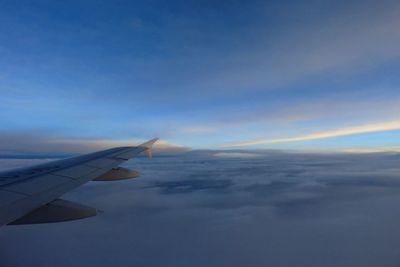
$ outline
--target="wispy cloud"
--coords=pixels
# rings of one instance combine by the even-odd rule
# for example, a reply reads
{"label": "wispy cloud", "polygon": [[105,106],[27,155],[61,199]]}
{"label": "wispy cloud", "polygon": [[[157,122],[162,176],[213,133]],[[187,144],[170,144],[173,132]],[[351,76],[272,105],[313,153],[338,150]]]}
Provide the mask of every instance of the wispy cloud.
{"label": "wispy cloud", "polygon": [[366,133],[386,131],[396,130],[400,130],[400,121],[389,121],[391,122],[386,122],[371,124],[360,125],[356,126],[338,129],[326,131],[317,132],[298,136],[283,138],[270,139],[252,140],[225,144],[221,147],[234,147],[247,146],[268,144],[281,143],[302,141],[318,139],[332,138],[335,137]]}
{"label": "wispy cloud", "polygon": [[342,152],[349,153],[359,154],[370,153],[380,153],[393,152],[397,153],[400,152],[400,147],[396,146],[394,147],[387,147],[369,148],[353,148],[343,149]]}
{"label": "wispy cloud", "polygon": [[[379,13],[376,6],[362,5],[348,6],[350,12],[341,14],[340,20],[334,15],[327,15],[324,19],[316,21],[308,20],[304,23],[292,19],[296,17],[304,17],[305,13],[299,10],[288,15],[287,23],[278,26],[280,30],[278,34],[267,27],[258,27],[252,24],[252,30],[245,29],[246,33],[254,38],[249,32],[257,35],[257,43],[252,39],[242,38],[240,45],[234,46],[223,42],[225,50],[219,52],[226,54],[220,62],[216,56],[210,54],[212,50],[206,46],[205,53],[197,53],[195,57],[179,59],[185,63],[202,66],[199,73],[187,73],[187,69],[182,70],[189,79],[185,80],[192,88],[194,86],[202,90],[194,90],[197,97],[209,97],[221,94],[225,97],[259,91],[266,91],[279,89],[283,86],[289,86],[300,81],[320,75],[326,75],[344,77],[367,72],[382,65],[400,55],[400,49],[396,44],[400,40],[400,36],[397,30],[399,23],[398,15],[400,6],[395,1],[379,7]],[[229,40],[229,33],[223,33],[224,40]],[[274,15],[265,13],[266,18]],[[269,25],[264,20],[263,25]],[[188,88],[185,83],[182,88]],[[168,64],[167,71],[171,72]],[[176,73],[181,76],[180,72]]]}

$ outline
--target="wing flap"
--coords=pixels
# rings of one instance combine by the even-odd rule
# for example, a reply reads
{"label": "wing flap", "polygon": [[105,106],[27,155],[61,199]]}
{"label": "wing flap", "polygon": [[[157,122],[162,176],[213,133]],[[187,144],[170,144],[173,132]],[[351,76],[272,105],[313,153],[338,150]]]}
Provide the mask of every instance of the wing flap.
{"label": "wing flap", "polygon": [[31,212],[17,220],[11,223],[11,225],[32,224],[51,223],[67,221],[82,219],[94,216],[96,216],[97,212],[95,208],[85,206],[69,201],[60,199],[56,199],[56,200],[37,209]]}
{"label": "wing flap", "polygon": [[73,166],[53,173],[54,175],[58,175],[68,177],[73,179],[77,179],[84,176],[88,175],[93,172],[94,172],[100,168],[98,168],[85,165],[76,165],[78,166]]}
{"label": "wing flap", "polygon": [[96,168],[107,169],[112,168],[119,165],[120,164],[126,160],[121,160],[110,158],[100,158],[102,159],[98,159],[90,161],[89,160],[86,164],[85,162],[85,166],[95,167]]}
{"label": "wing flap", "polygon": [[34,195],[23,195],[23,197],[9,203],[5,205],[0,205],[0,226],[9,223],[46,204],[54,200],[63,194],[85,183],[87,181],[82,181],[70,179],[65,183],[58,185],[47,190]]}
{"label": "wing flap", "polygon": [[132,170],[120,167],[116,168],[114,168],[102,175],[94,179],[94,181],[111,181],[128,179],[133,178],[140,176],[139,172]]}
{"label": "wing flap", "polygon": [[11,204],[26,197],[25,195],[20,194],[13,192],[2,190],[0,190],[0,209],[2,206],[6,206]]}

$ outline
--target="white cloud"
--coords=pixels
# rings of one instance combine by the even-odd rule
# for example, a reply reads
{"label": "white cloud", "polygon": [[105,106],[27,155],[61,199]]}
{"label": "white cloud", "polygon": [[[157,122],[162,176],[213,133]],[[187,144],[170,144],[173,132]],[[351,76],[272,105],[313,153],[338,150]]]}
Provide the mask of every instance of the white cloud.
{"label": "white cloud", "polygon": [[387,131],[396,130],[400,130],[400,121],[392,121],[388,122],[384,122],[371,124],[359,125],[351,127],[344,128],[332,130],[324,131],[301,135],[292,137],[271,139],[252,140],[233,143],[225,144],[221,146],[225,147],[234,147],[247,146],[258,145],[279,143],[294,142],[310,140],[318,139],[322,139],[343,136],[375,132]]}

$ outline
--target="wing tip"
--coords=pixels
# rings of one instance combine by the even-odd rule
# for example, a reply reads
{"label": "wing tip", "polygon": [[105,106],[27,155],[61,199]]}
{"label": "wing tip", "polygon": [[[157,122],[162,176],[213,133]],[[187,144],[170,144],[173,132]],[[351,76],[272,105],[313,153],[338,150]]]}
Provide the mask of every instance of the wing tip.
{"label": "wing tip", "polygon": [[154,138],[138,146],[145,148],[144,153],[147,157],[152,158],[152,148],[155,142],[156,142],[160,139],[158,138]]}
{"label": "wing tip", "polygon": [[150,140],[144,143],[143,143],[140,145],[139,146],[147,148],[150,148],[154,145],[153,144],[159,140],[159,138],[154,138]]}

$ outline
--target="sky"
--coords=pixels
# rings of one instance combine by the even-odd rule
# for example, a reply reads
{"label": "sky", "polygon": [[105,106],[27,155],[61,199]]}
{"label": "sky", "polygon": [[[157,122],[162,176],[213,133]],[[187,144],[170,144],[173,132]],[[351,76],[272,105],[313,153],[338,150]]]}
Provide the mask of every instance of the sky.
{"label": "sky", "polygon": [[[238,266],[311,267],[329,266],[340,267],[394,267],[400,265],[400,216],[398,205],[400,198],[400,155],[393,153],[354,154],[324,154],[269,152],[260,151],[236,153],[195,150],[171,156],[155,155],[154,159],[136,158],[125,166],[140,171],[142,175],[136,179],[112,182],[91,182],[63,196],[64,199],[100,209],[98,216],[86,219],[61,223],[2,227],[0,234],[0,266],[14,267],[37,266],[49,267],[90,266],[135,266],[198,267],[203,266],[234,267]],[[0,159],[0,169],[14,165],[34,163]]]}
{"label": "sky", "polygon": [[140,178],[108,183],[90,182],[66,194],[62,198],[99,209],[98,216],[82,220],[53,224],[16,226],[6,226],[0,229],[0,266],[174,266],[232,266],[317,267],[322,266],[349,267],[400,267],[400,214],[397,209],[400,198],[400,2],[392,0],[275,0],[219,1],[202,0],[111,0],[100,1],[88,0],[0,0],[0,171],[26,166],[115,146],[134,144],[159,136],[152,161],[140,156],[125,165],[142,173]]}
{"label": "sky", "polygon": [[192,1],[188,0],[110,1],[14,1],[2,0],[0,5],[0,141],[2,154],[29,153],[75,153],[118,144],[136,143],[156,136],[162,139],[162,147],[166,149],[270,149],[326,151],[365,151],[400,150],[400,45],[400,2],[387,0],[373,1],[286,0],[282,1]]}

